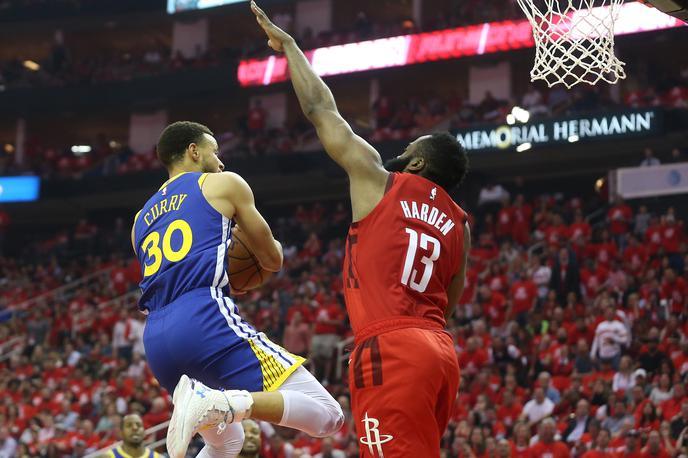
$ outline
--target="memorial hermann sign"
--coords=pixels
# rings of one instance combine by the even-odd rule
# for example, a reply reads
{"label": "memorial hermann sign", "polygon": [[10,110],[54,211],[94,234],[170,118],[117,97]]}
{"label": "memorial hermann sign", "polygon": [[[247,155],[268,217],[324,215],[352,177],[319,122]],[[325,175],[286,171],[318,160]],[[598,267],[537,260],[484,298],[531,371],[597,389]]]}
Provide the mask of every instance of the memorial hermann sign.
{"label": "memorial hermann sign", "polygon": [[531,122],[523,124],[490,126],[476,129],[462,130],[456,132],[457,139],[470,151],[495,150],[502,150],[514,148],[525,143],[529,143],[533,146],[537,146],[588,140],[601,140],[605,139],[649,135],[656,133],[661,129],[661,111],[652,109],[617,112],[585,115],[565,118],[544,120],[540,122]]}

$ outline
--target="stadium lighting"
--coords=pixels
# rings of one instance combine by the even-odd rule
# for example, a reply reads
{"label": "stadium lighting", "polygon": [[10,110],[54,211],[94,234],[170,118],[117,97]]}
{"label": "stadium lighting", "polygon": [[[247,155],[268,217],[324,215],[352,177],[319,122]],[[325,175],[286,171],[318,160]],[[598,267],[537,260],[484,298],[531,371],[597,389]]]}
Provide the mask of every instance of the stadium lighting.
{"label": "stadium lighting", "polygon": [[40,69],[40,65],[34,61],[30,60],[26,60],[23,62],[23,66],[28,69],[32,71],[37,71]]}
{"label": "stadium lighting", "polygon": [[71,148],[72,153],[76,155],[81,155],[85,154],[90,153],[92,149],[91,146],[87,145],[73,145]]}
{"label": "stadium lighting", "polygon": [[512,125],[515,124],[516,121],[514,115],[510,113],[506,117],[506,121],[508,125]]}
{"label": "stadium lighting", "polygon": [[568,137],[568,142],[573,143],[579,141],[579,136],[577,135],[572,135]]}
{"label": "stadium lighting", "polygon": [[523,152],[529,150],[532,146],[532,144],[528,142],[526,143],[520,144],[516,149],[517,152]]}
{"label": "stadium lighting", "polygon": [[526,110],[518,106],[514,106],[512,109],[511,114],[515,119],[517,121],[523,123],[527,123],[530,117],[530,113]]}
{"label": "stadium lighting", "polygon": [[595,185],[595,190],[599,193],[602,189],[605,183],[605,182],[604,178],[600,178],[596,180]]}

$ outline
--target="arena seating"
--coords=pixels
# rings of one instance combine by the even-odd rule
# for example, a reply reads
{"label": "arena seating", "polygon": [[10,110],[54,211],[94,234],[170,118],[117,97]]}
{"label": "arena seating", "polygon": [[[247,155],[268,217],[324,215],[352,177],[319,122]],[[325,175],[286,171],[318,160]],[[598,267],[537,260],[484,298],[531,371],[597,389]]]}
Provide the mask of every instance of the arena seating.
{"label": "arena seating", "polygon": [[[526,196],[501,194],[499,200],[482,199],[471,214],[474,238],[466,290],[449,324],[462,370],[462,383],[452,421],[442,440],[447,457],[493,457],[499,447],[511,447],[513,456],[543,456],[544,450],[597,451],[586,456],[678,456],[688,448],[683,433],[688,423],[688,402],[684,385],[688,372],[688,325],[687,240],[683,223],[673,208],[665,209],[661,200],[636,208],[622,202],[610,203],[606,214],[586,221],[589,210],[581,199],[549,195]],[[48,266],[1,258],[2,277],[7,279],[2,296],[4,322],[0,326],[0,452],[16,441],[19,456],[76,456],[81,450],[96,450],[117,440],[120,414],[139,410],[147,427],[165,422],[170,413],[170,395],[158,386],[146,365],[142,345],[143,315],[136,310],[138,267],[117,231],[82,221],[77,228],[27,249],[51,253],[53,261]],[[307,356],[313,335],[336,332],[340,341],[329,362],[317,361],[309,367],[346,406],[347,387],[340,352],[348,348],[349,330],[341,299],[341,261],[349,212],[344,204],[294,208],[288,217],[270,219],[285,248],[285,268],[268,285],[237,299],[243,314],[259,329],[294,352]],[[264,427],[263,457],[275,458],[292,449],[292,456],[313,456],[319,452],[321,442],[282,428]],[[629,343],[618,351],[595,332],[611,320],[627,330]],[[335,438],[335,447],[357,457],[358,441],[350,421]],[[334,329],[319,325],[316,318],[324,313],[341,321]],[[624,447],[635,440],[645,454],[623,455]],[[85,250],[94,254],[79,266],[72,261]],[[590,358],[593,345],[608,359]],[[100,260],[94,253],[113,253]],[[657,446],[668,453],[651,454]],[[45,291],[30,287],[39,283]]]}

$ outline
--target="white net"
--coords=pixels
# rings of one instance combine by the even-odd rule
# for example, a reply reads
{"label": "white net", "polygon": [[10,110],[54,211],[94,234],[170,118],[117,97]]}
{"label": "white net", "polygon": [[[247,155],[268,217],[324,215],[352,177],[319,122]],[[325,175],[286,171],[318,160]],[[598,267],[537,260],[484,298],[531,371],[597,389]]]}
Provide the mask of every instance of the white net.
{"label": "white net", "polygon": [[620,11],[620,5],[625,0],[517,0],[521,8],[525,13],[533,29],[533,34],[536,46],[536,56],[531,75],[531,81],[543,80],[551,87],[556,84],[563,84],[568,88],[580,83],[595,84],[601,80],[613,84],[626,77],[622,62],[614,54],[614,23]]}

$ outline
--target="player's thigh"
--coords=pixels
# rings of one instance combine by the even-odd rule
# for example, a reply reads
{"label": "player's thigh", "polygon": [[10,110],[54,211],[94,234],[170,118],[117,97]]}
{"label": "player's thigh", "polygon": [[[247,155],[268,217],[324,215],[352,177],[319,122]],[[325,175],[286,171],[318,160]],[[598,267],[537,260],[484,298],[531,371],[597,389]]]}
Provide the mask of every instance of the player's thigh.
{"label": "player's thigh", "polygon": [[447,334],[437,332],[433,338],[436,342],[435,346],[439,357],[439,364],[442,369],[442,384],[437,395],[437,402],[435,410],[435,415],[439,433],[443,434],[447,426],[459,391],[460,373],[457,357],[452,338]]}
{"label": "player's thigh", "polygon": [[446,370],[435,349],[436,339],[431,336],[425,336],[421,330],[400,330],[374,337],[359,345],[354,351],[349,370],[353,412],[362,453],[366,457],[394,457],[413,456],[434,457],[439,455],[440,433],[436,416],[437,412],[438,396],[442,390]]}

